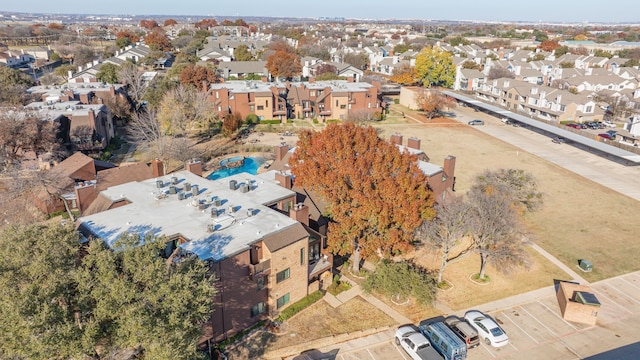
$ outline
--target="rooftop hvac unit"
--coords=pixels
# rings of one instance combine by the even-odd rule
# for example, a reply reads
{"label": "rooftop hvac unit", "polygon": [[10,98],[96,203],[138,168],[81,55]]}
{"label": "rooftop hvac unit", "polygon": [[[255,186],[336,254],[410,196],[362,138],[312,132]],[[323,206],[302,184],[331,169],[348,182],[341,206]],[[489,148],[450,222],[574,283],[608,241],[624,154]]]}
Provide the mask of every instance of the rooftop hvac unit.
{"label": "rooftop hvac unit", "polygon": [[214,207],[212,207],[210,211],[210,213],[212,218],[216,218],[218,215],[218,209]]}
{"label": "rooftop hvac unit", "polygon": [[169,194],[176,194],[177,192],[177,190],[175,186],[170,186],[169,190]]}
{"label": "rooftop hvac unit", "polygon": [[215,230],[215,225],[213,224],[208,224],[207,227],[207,231],[210,232],[214,232]]}
{"label": "rooftop hvac unit", "polygon": [[174,176],[175,177],[171,177],[171,184],[178,184],[178,178]]}
{"label": "rooftop hvac unit", "polygon": [[253,215],[254,210],[253,208],[249,208],[248,210],[247,208],[247,215],[248,217],[252,217]]}
{"label": "rooftop hvac unit", "polygon": [[229,209],[229,213],[231,214],[235,212],[235,207],[232,205],[230,205],[228,209]]}
{"label": "rooftop hvac unit", "polygon": [[206,209],[206,204],[202,203],[201,202],[198,206],[198,209],[201,210],[201,211]]}
{"label": "rooftop hvac unit", "polygon": [[157,188],[161,188],[165,185],[164,184],[163,180],[156,180],[156,186]]}
{"label": "rooftop hvac unit", "polygon": [[222,199],[218,198],[220,197],[215,197],[213,201],[215,206],[221,206],[222,202]]}
{"label": "rooftop hvac unit", "polygon": [[191,191],[191,184],[187,182],[184,185],[184,190],[188,192],[189,191]]}
{"label": "rooftop hvac unit", "polygon": [[232,190],[236,190],[237,186],[237,181],[235,180],[230,180],[229,183],[229,188]]}
{"label": "rooftop hvac unit", "polygon": [[197,196],[199,192],[199,188],[197,184],[193,184],[195,185],[192,185],[191,189],[192,195]]}
{"label": "rooftop hvac unit", "polygon": [[242,184],[240,187],[240,191],[243,193],[247,193],[249,190],[249,186],[246,184]]}
{"label": "rooftop hvac unit", "polygon": [[178,200],[184,200],[185,198],[185,194],[183,192],[179,192],[178,195]]}

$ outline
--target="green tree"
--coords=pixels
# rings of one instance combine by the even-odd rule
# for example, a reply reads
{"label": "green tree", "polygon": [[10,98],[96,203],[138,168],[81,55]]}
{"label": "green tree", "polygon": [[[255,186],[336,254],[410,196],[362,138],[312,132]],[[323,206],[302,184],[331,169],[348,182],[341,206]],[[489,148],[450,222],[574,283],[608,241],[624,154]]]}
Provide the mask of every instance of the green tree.
{"label": "green tree", "polygon": [[99,240],[91,241],[78,273],[77,287],[80,294],[84,340],[93,344],[105,344],[106,351],[117,349],[141,349],[146,359],[198,359],[197,343],[201,335],[201,327],[211,314],[215,290],[206,263],[192,256],[182,257],[179,262],[170,262],[157,255],[165,250],[167,239],[150,237],[142,239],[136,235],[123,234],[113,246],[117,251],[111,250]]}
{"label": "green tree", "polygon": [[73,72],[72,73],[72,74],[77,71],[77,66],[73,65],[61,65],[54,70],[54,74],[59,76],[63,78],[66,81],[70,80],[69,79],[69,71]]}
{"label": "green tree", "polygon": [[4,66],[0,66],[0,105],[16,105],[21,104],[24,96],[25,90],[34,84],[34,82],[31,77],[17,70]]}
{"label": "green tree", "polygon": [[383,293],[392,298],[405,299],[412,295],[420,304],[432,304],[436,296],[436,286],[433,278],[426,270],[415,265],[404,261],[400,262],[383,261],[377,265],[374,272],[368,275],[362,286],[364,291],[370,293],[375,291]]}
{"label": "green tree", "polygon": [[566,54],[570,52],[569,47],[565,45],[559,47],[554,50],[554,53],[556,57],[559,57]]}
{"label": "green tree", "polygon": [[455,79],[456,68],[453,62],[453,55],[437,46],[426,46],[417,56],[415,66],[417,76],[422,82],[425,87],[437,86],[446,87],[452,87]]}
{"label": "green tree", "polygon": [[108,358],[109,354],[117,350],[133,350],[144,354],[145,359],[192,359],[200,357],[196,345],[201,335],[201,326],[210,316],[215,290],[206,264],[193,256],[170,262],[158,256],[165,247],[166,239],[149,237],[142,239],[134,235],[123,234],[112,251],[99,240],[90,240],[80,260],[80,239],[74,226],[51,225],[11,226],[0,232],[0,245],[12,249],[11,254],[6,253],[0,256],[0,284],[6,287],[0,294],[0,327],[0,352],[3,358],[30,359]]}
{"label": "green tree", "polygon": [[418,168],[416,158],[406,152],[402,153],[393,145],[379,138],[374,128],[349,122],[344,124],[331,124],[323,132],[303,131],[300,135],[297,149],[289,163],[298,185],[317,192],[328,204],[333,222],[329,226],[329,246],[333,252],[342,255],[352,254],[354,270],[359,271],[361,255],[366,258],[388,257],[405,252],[412,248],[414,231],[423,221],[434,216],[432,192],[428,188],[426,175]]}
{"label": "green tree", "polygon": [[118,73],[120,66],[110,63],[105,63],[100,66],[99,70],[96,74],[96,79],[100,81],[105,83],[112,84],[118,83]]}
{"label": "green tree", "polygon": [[248,46],[243,44],[241,44],[235,49],[234,50],[233,55],[235,60],[238,61],[247,61],[251,60],[253,56],[249,50]]}
{"label": "green tree", "polygon": [[72,358],[83,353],[82,330],[78,325],[76,318],[78,302],[78,295],[74,279],[77,271],[76,265],[78,257],[79,239],[76,231],[70,226],[51,225],[47,226],[34,225],[25,227],[11,226],[0,232],[0,246],[6,249],[12,249],[10,253],[5,251],[0,257],[0,283],[4,289],[0,293],[0,350],[3,358],[25,359]]}

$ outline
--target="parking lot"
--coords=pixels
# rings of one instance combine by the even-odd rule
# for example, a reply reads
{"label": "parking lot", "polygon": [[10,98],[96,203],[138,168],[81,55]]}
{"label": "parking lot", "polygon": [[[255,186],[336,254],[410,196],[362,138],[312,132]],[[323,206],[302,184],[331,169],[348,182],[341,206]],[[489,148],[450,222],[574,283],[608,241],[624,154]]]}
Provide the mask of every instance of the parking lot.
{"label": "parking lot", "polygon": [[[596,327],[563,320],[558,305],[553,288],[549,288],[548,294],[508,308],[487,313],[492,317],[504,328],[510,339],[509,344],[501,348],[493,348],[482,343],[479,347],[469,350],[467,358],[472,360],[491,359],[582,359],[594,356],[598,359],[637,359],[637,348],[634,344],[640,342],[640,273],[634,273],[592,284],[591,289],[601,303]],[[338,352],[334,358],[345,360],[359,359],[366,360],[401,359],[408,360],[409,356],[393,343],[393,338],[355,350]],[[606,353],[620,347],[618,352]],[[478,310],[483,310],[481,305]]]}

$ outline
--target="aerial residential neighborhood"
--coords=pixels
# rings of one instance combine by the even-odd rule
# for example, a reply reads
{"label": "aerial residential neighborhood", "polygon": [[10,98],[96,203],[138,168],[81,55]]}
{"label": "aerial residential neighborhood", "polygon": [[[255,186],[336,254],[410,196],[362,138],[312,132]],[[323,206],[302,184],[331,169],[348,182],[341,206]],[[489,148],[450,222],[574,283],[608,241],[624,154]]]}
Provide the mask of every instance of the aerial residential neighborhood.
{"label": "aerial residential neighborhood", "polygon": [[479,8],[463,1],[457,12],[434,5],[417,4],[340,7],[334,0],[304,16],[306,5],[257,12],[258,3],[237,9],[223,3],[215,10],[185,2],[183,10],[161,1],[151,9],[114,0],[109,7],[60,4],[54,11],[45,1],[27,9],[18,4],[0,7],[0,244],[5,251],[0,258],[0,359],[364,359],[469,360],[482,359],[635,359],[640,348],[640,266],[637,261],[640,208],[640,22],[623,14],[593,8],[570,11],[561,4],[553,13],[518,13],[491,3]]}

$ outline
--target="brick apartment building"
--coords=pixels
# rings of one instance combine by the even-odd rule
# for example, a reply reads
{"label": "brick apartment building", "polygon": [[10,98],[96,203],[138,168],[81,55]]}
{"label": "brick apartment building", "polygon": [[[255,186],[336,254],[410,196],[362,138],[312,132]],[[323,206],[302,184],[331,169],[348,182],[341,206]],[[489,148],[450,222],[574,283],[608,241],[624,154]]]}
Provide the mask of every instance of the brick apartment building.
{"label": "brick apartment building", "polygon": [[382,108],[378,97],[379,93],[378,87],[365,83],[358,83],[348,80],[316,81],[312,78],[307,82],[267,82],[265,77],[262,81],[232,81],[210,85],[208,89],[209,99],[214,105],[214,109],[221,116],[231,113],[238,113],[244,118],[250,114],[255,114],[260,119],[279,119],[284,122],[288,119],[297,119],[310,118],[323,120],[330,119],[347,119],[349,115],[361,112],[381,112]]}
{"label": "brick apartment building", "polygon": [[441,166],[431,163],[429,158],[424,151],[420,150],[421,144],[421,140],[414,137],[407,138],[407,146],[403,146],[403,135],[396,133],[391,135],[389,141],[400,149],[401,152],[408,152],[418,158],[418,167],[428,176],[428,187],[432,190],[436,201],[445,200],[447,192],[455,190],[455,156],[449,155],[445,158],[443,166]]}
{"label": "brick apartment building", "polygon": [[218,290],[211,319],[203,328],[203,340],[220,341],[269,316],[275,315],[288,306],[316,290],[324,283],[330,283],[333,256],[324,253],[326,239],[309,229],[309,210],[307,205],[296,203],[296,193],[290,189],[291,180],[289,176],[273,171],[258,175],[241,174],[214,181],[203,178],[187,170],[142,181],[132,182],[108,188],[100,193],[94,203],[104,210],[78,219],[79,231],[88,238],[99,238],[112,245],[123,231],[145,235],[151,232],[157,236],[164,236],[168,239],[165,256],[182,256],[190,253],[208,262],[217,279],[216,286]]}

